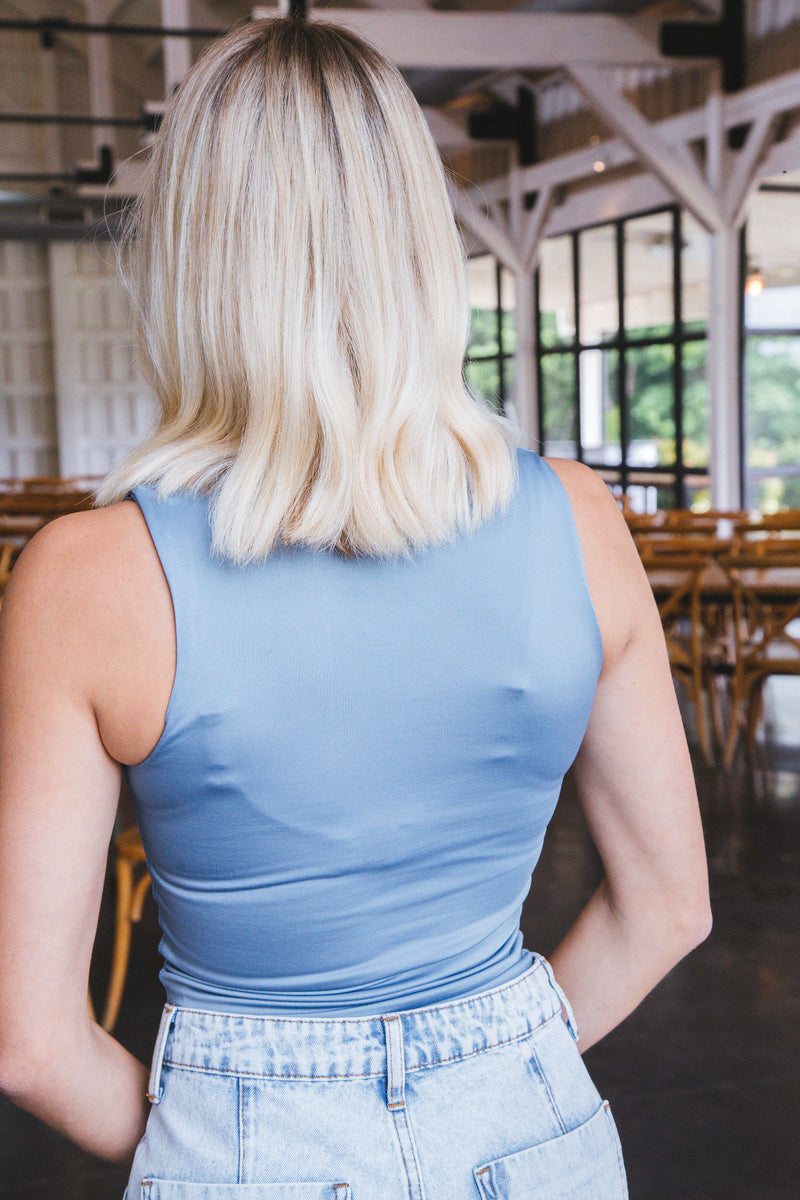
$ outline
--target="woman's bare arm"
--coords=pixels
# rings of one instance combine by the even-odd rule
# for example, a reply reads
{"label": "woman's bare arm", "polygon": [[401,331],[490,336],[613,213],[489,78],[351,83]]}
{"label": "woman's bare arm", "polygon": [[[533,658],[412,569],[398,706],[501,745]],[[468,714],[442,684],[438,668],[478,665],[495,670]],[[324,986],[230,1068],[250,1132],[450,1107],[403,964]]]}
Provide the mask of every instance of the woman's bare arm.
{"label": "woman's bare arm", "polygon": [[[137,653],[137,600],[122,602],[136,582],[136,555],[125,544],[127,522],[109,510],[63,519],[44,529],[19,559],[0,613],[0,1086],[13,1100],[94,1153],[121,1162],[129,1160],[143,1130],[147,1113],[145,1068],[89,1018],[87,1007],[88,973],[120,785],[120,769],[103,744],[98,724],[101,693],[115,686],[126,672],[126,655]],[[135,698],[124,701],[135,717]],[[147,578],[138,580],[147,593]]]}
{"label": "woman's bare arm", "polygon": [[591,718],[574,770],[582,807],[605,868],[605,879],[551,958],[554,971],[575,1011],[582,1050],[588,1048],[629,1014],[662,977],[709,933],[711,923],[705,850],[693,774],[656,605],[636,550],[615,501],[594,471],[554,459],[550,465],[557,471],[570,496],[583,549],[588,580],[603,638],[604,662]]}

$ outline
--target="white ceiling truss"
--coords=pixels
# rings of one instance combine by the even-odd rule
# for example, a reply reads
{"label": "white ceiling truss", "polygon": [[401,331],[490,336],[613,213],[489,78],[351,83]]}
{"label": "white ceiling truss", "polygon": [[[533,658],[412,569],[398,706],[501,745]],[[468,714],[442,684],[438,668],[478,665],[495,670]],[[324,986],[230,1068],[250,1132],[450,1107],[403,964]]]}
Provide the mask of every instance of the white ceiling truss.
{"label": "white ceiling truss", "polygon": [[[486,223],[495,224],[512,249],[508,260],[499,251],[500,242],[484,242],[513,271],[530,260],[531,236],[528,232],[522,259],[523,238],[510,238],[508,227],[497,220],[525,194],[556,191],[592,179],[599,194],[605,172],[615,168],[645,167],[664,187],[655,192],[650,181],[615,181],[604,186],[604,194],[626,188],[640,199],[645,193],[682,203],[710,231],[742,224],[749,194],[757,178],[800,167],[800,127],[779,142],[772,142],[782,118],[800,112],[800,70],[726,97],[714,92],[705,107],[654,123],[648,122],[622,94],[615,91],[595,67],[570,68],[582,88],[619,136],[575,152],[534,165],[455,194],[456,213],[476,237],[495,236]],[[535,208],[527,216],[529,230],[536,228],[541,235],[554,231],[549,226],[572,227],[559,218],[559,206],[551,206],[542,227],[534,222]],[[741,150],[727,149],[727,132],[744,126],[749,128]],[[699,144],[706,171],[699,165],[694,148]],[[585,204],[585,194],[577,200],[576,211]],[[651,206],[639,200],[639,208]],[[600,162],[604,172],[595,171]]]}
{"label": "white ceiling truss", "polygon": [[[405,7],[388,9],[311,8],[311,18],[345,25],[371,42],[400,68],[467,69],[541,69],[563,66],[566,48],[568,61],[614,64],[670,63],[657,51],[657,25],[650,19],[630,19],[595,13],[565,14],[555,13],[410,10]],[[276,6],[254,8],[254,17],[273,17],[281,10]]]}

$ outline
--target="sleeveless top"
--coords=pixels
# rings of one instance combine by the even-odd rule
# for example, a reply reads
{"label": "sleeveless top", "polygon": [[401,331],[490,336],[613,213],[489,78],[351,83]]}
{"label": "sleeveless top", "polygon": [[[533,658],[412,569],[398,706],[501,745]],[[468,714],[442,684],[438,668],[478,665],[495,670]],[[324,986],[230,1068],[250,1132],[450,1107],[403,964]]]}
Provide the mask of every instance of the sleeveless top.
{"label": "sleeveless top", "polygon": [[404,559],[354,558],[303,548],[279,548],[254,566],[238,567],[211,553],[207,496],[182,493],[161,500],[150,486],[134,490],[172,592],[177,642],[176,674],[162,736],[148,758],[127,771],[161,922],[162,980],[171,1004],[252,1014],[367,1015],[415,1008],[477,993],[519,976],[531,963],[519,930],[520,912],[564,776],[584,737],[601,665],[602,646],[569,500],[559,478],[535,453],[518,451],[518,480],[508,509],[475,530]]}

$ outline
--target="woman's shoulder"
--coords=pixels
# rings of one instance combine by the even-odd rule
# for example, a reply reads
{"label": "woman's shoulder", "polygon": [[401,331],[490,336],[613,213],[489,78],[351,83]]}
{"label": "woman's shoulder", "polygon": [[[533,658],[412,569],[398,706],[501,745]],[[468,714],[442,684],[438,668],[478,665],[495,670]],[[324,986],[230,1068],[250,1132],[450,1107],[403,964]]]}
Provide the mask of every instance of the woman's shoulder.
{"label": "woman's shoulder", "polygon": [[617,501],[600,475],[589,466],[570,460],[549,458],[544,461],[558,477],[570,501],[583,556],[587,580],[603,638],[605,664],[611,662],[627,643],[645,609],[652,605],[652,595],[639,555]]}
{"label": "woman's shoulder", "polygon": [[61,516],[45,525],[24,548],[12,573],[7,599],[14,600],[16,592],[23,591],[62,609],[76,602],[103,603],[109,588],[118,591],[145,571],[152,554],[152,546],[138,505],[129,499],[109,506]]}
{"label": "woman's shoulder", "polygon": [[152,721],[146,720],[147,697],[156,693],[158,710],[162,692],[168,696],[174,664],[174,628],[170,594],[145,521],[136,503],[128,500],[113,505],[61,517],[45,525],[26,546],[13,570],[0,611],[2,653],[6,667],[26,660],[51,677],[53,687],[93,706],[102,732],[107,749],[121,761],[138,751],[115,732],[124,728],[126,714],[119,711],[119,696],[127,696],[127,709],[136,708],[140,727],[158,724],[158,711]]}

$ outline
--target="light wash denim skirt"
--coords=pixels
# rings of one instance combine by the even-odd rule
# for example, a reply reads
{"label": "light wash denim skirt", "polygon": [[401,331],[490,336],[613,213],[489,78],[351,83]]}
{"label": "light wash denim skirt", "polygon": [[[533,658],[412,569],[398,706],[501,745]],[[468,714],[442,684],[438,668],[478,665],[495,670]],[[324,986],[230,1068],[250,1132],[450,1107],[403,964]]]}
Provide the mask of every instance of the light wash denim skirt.
{"label": "light wash denim skirt", "polygon": [[477,995],[427,1008],[363,1018],[290,1018],[227,1014],[165,1006],[153,1058],[149,1094],[152,1105],[145,1134],[135,1153],[126,1200],[625,1200],[627,1190],[619,1140],[608,1105],[602,1101],[579,1057],[573,1016],[545,960],[535,955],[532,967],[517,979]]}

